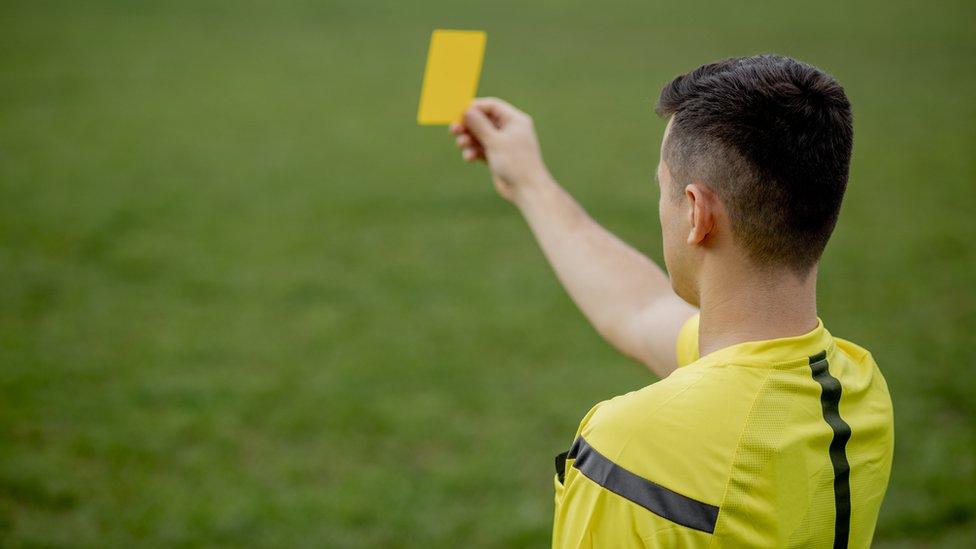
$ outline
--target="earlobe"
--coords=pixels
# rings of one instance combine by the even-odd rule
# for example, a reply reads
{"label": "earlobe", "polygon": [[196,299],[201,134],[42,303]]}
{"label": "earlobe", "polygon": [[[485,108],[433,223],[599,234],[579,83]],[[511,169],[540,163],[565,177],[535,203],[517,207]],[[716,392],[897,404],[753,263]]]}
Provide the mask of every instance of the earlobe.
{"label": "earlobe", "polygon": [[687,239],[687,244],[696,244],[698,240],[697,239],[697,231],[698,221],[696,218],[697,213],[697,209],[693,201],[689,210],[689,222],[690,228],[689,233]]}

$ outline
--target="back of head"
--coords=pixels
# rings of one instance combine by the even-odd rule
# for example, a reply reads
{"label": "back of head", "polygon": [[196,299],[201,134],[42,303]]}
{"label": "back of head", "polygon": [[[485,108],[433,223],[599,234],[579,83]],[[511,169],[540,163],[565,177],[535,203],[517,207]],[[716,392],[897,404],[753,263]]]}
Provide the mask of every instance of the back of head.
{"label": "back of head", "polygon": [[720,197],[728,212],[733,237],[758,266],[786,268],[804,277],[817,264],[836,223],[848,178],[853,136],[851,107],[842,87],[830,76],[812,66],[787,57],[772,54],[726,60],[704,65],[675,79],[663,88],[656,109],[659,115],[672,117],[663,153],[675,184],[675,197],[681,197],[684,186],[693,181],[703,182]]}

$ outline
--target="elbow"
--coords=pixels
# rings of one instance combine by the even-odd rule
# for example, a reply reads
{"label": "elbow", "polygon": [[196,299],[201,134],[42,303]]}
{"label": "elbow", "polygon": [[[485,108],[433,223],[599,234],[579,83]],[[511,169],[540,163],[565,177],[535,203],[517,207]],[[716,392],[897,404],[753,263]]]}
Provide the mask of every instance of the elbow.
{"label": "elbow", "polygon": [[661,360],[657,357],[653,357],[645,354],[633,354],[628,356],[644,366],[655,375],[662,379],[668,376],[677,368],[676,364],[666,362]]}
{"label": "elbow", "polygon": [[666,376],[676,369],[676,364],[663,360],[649,349],[647,345],[642,345],[639,338],[628,337],[625,331],[616,326],[608,324],[595,325],[597,331],[604,340],[620,353],[629,359],[645,367],[654,374],[662,378]]}

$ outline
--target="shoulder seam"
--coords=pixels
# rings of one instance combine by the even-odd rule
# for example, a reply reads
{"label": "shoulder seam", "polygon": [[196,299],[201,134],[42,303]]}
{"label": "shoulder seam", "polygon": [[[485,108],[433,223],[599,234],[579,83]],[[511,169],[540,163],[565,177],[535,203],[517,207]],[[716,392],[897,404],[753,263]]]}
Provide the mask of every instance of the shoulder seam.
{"label": "shoulder seam", "polygon": [[[696,385],[703,379],[704,375],[700,374],[693,382],[689,383],[648,412],[642,417],[642,420],[657,413],[665,406],[673,400],[683,394]],[[630,443],[636,434],[636,429],[630,429],[627,440],[620,446],[613,459],[618,461],[621,455]]]}
{"label": "shoulder seam", "polygon": [[[770,375],[776,370],[770,369],[764,377],[761,384],[754,395],[748,412],[743,419],[737,439],[732,457],[729,463],[727,476],[721,499],[717,504],[721,510],[727,497],[733,469],[737,460],[745,430],[752,415],[759,398],[767,385]],[[714,544],[716,537],[713,535],[709,542],[709,548]],[[718,521],[716,521],[716,530],[718,530]]]}

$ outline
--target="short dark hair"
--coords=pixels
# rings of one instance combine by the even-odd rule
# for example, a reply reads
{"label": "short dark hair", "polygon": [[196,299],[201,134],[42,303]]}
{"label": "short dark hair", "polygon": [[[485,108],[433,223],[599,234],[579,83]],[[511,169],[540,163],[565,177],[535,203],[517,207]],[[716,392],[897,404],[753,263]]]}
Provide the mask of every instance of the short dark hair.
{"label": "short dark hair", "polygon": [[833,77],[810,65],[785,56],[763,55],[729,59],[707,64],[674,79],[663,88],[655,111],[661,116],[673,118],[663,154],[677,186],[676,194],[695,178],[717,193],[728,209],[734,237],[758,264],[784,266],[803,276],[811,270],[818,261],[835,226],[848,179],[853,137],[851,106],[842,87]]}

